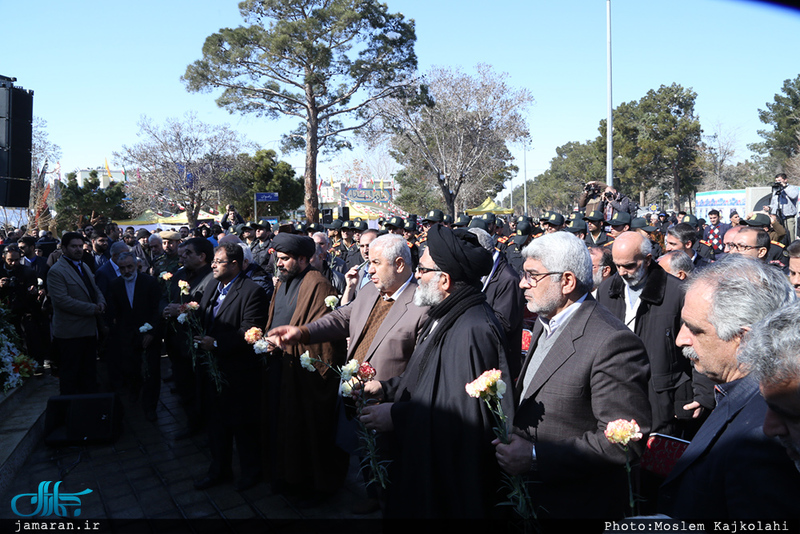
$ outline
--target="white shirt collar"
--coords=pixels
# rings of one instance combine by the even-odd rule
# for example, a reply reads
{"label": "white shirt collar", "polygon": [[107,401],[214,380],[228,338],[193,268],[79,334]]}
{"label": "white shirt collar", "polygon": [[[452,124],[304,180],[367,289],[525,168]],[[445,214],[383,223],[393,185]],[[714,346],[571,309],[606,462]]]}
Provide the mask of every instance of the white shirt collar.
{"label": "white shirt collar", "polygon": [[402,286],[391,295],[387,297],[382,297],[386,300],[396,301],[404,290],[408,287],[414,275],[412,273]]}
{"label": "white shirt collar", "polygon": [[552,319],[548,320],[540,316],[539,318],[544,328],[546,337],[550,337],[560,327],[566,323],[577,310],[580,304],[584,302],[589,293],[586,293],[575,302],[557,314]]}

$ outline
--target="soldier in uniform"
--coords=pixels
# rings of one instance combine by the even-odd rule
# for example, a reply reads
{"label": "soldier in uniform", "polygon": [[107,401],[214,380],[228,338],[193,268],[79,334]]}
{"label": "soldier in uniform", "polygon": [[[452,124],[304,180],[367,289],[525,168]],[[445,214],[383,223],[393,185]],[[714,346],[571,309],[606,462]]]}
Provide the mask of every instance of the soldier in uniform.
{"label": "soldier in uniform", "polygon": [[516,228],[514,235],[510,237],[510,240],[506,249],[506,257],[508,262],[517,273],[521,273],[524,261],[521,253],[523,248],[533,239],[533,227],[530,222],[524,220],[515,224]]}
{"label": "soldier in uniform", "polygon": [[452,229],[454,220],[452,216],[448,214],[444,215],[443,216],[442,224],[447,227]]}
{"label": "soldier in uniform", "polygon": [[255,233],[255,238],[250,246],[253,256],[253,261],[270,273],[274,271],[272,257],[269,252],[273,235],[271,231],[271,224],[265,219],[263,219],[256,223],[252,223]]}
{"label": "soldier in uniform", "polygon": [[587,234],[585,238],[586,245],[591,245],[602,246],[614,239],[604,231],[604,217],[602,211],[593,211],[583,216],[583,220],[587,223]]}
{"label": "soldier in uniform", "polygon": [[164,253],[153,260],[152,265],[153,274],[156,278],[160,277],[162,273],[167,272],[174,274],[180,266],[179,261],[178,246],[181,241],[181,237],[179,233],[174,231],[162,231],[159,235],[162,241]]}
{"label": "soldier in uniform", "polygon": [[581,218],[574,217],[564,226],[564,230],[569,232],[575,235],[585,243],[585,239],[587,234],[587,226],[585,221]]}
{"label": "soldier in uniform", "polygon": [[652,246],[652,257],[656,260],[663,254],[663,250],[659,242],[653,238],[653,234],[656,230],[656,228],[648,224],[645,218],[641,217],[637,217],[631,221],[630,230],[638,233],[642,235],[650,241]]}
{"label": "soldier in uniform", "polygon": [[545,233],[553,233],[563,229],[566,221],[562,214],[555,212],[545,212],[540,221]]}
{"label": "soldier in uniform", "polygon": [[471,217],[465,214],[460,214],[453,222],[453,228],[465,228],[469,225],[471,221]]}
{"label": "soldier in uniform", "polygon": [[417,230],[416,225],[413,220],[409,219],[405,224],[403,234],[410,248],[413,269],[416,269],[421,255],[420,248],[417,244],[417,240],[416,236]]}

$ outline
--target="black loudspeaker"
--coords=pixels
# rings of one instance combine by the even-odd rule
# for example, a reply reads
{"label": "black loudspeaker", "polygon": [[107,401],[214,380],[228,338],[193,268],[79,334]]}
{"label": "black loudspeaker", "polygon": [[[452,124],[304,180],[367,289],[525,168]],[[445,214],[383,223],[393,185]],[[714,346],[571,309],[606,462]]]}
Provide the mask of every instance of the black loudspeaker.
{"label": "black loudspeaker", "polygon": [[48,401],[45,422],[45,443],[49,446],[55,446],[97,443],[111,443],[117,440],[122,432],[122,407],[119,397],[114,393],[71,395],[51,397]]}
{"label": "black loudspeaker", "polygon": [[322,211],[322,224],[331,224],[333,220],[333,210],[330,208],[324,208]]}
{"label": "black loudspeaker", "polygon": [[[0,206],[15,207],[28,207],[29,203],[32,159],[31,155],[32,143],[32,124],[33,92],[17,87],[7,81],[1,81],[0,86],[0,178],[11,178],[16,180],[3,182],[0,186]],[[17,183],[21,181],[28,183]]]}
{"label": "black loudspeaker", "polygon": [[[30,194],[31,188],[31,181],[28,179],[4,178],[0,178],[0,206],[25,208],[29,207]],[[2,149],[0,149],[0,159],[2,159]]]}
{"label": "black loudspeaker", "polygon": [[339,219],[343,221],[348,221],[350,220],[349,213],[349,207],[344,206],[346,207],[339,207],[338,210]]}

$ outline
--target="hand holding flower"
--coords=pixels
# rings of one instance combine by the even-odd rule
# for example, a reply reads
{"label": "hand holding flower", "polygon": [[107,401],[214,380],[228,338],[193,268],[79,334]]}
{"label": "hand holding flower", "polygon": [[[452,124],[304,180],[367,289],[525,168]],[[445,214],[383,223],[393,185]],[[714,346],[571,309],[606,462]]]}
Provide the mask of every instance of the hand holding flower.
{"label": "hand holding flower", "polygon": [[367,429],[379,432],[387,432],[393,430],[393,423],[391,415],[391,409],[394,403],[382,403],[380,404],[366,406],[363,410],[359,420],[365,425]]}
{"label": "hand holding flower", "polygon": [[506,444],[502,443],[500,439],[493,440],[492,443],[496,448],[496,457],[499,465],[503,471],[511,475],[518,475],[526,473],[531,470],[533,443],[525,438],[517,434],[511,434],[510,439],[510,443]]}

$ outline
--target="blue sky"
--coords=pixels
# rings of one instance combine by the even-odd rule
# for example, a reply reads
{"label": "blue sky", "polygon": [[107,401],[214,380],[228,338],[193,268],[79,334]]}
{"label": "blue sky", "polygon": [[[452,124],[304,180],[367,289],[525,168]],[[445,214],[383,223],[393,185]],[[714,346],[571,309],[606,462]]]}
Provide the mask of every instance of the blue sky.
{"label": "blue sky", "polygon": [[[236,0],[140,0],[136,2],[110,2],[97,0],[16,2],[0,0],[0,17],[4,22],[4,49],[0,57],[0,74],[17,78],[16,84],[34,91],[34,115],[47,120],[50,140],[61,146],[63,171],[100,166],[107,157],[113,168],[113,151],[137,142],[137,121],[144,114],[158,123],[194,110],[203,121],[215,124],[227,123],[263,147],[276,149],[281,135],[295,124],[230,114],[214,105],[215,94],[189,94],[179,79],[188,64],[200,57],[204,38],[222,28],[242,24]],[[757,112],[779,92],[784,80],[800,75],[800,12],[763,3],[739,0],[612,0],[614,105],[641,98],[648,90],[674,82],[697,91],[696,111],[707,134],[718,132],[735,141],[737,161],[750,157],[745,145],[761,140],[755,132],[762,127]],[[536,101],[527,114],[532,140],[527,156],[528,179],[544,171],[555,154],[555,148],[568,142],[592,140],[606,111],[606,0],[496,0],[492,3],[474,0],[385,0],[391,10],[416,20],[419,67],[422,72],[433,65],[459,66],[468,72],[480,61],[510,75],[509,84],[530,89]],[[319,171],[324,176],[360,155],[358,151],[320,162]],[[303,154],[282,155],[302,173]],[[522,184],[522,149],[515,147],[520,173],[513,184]]]}

